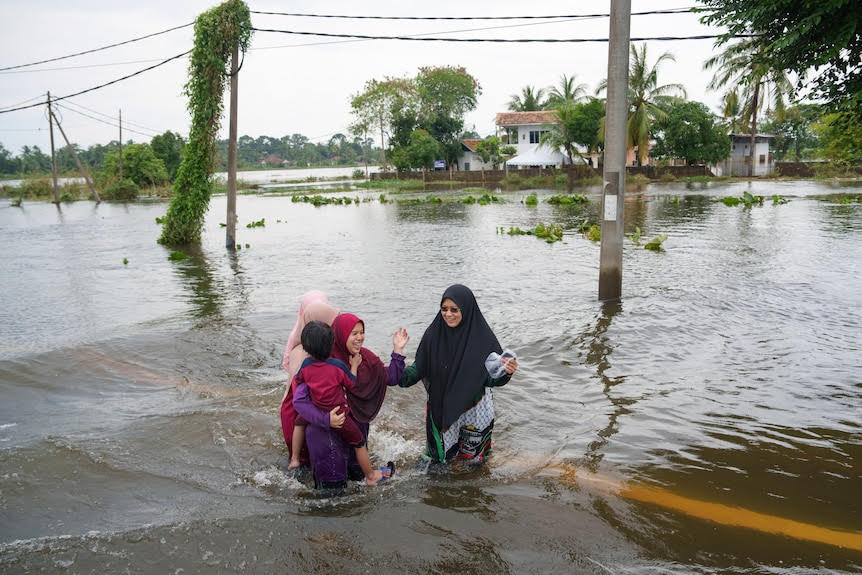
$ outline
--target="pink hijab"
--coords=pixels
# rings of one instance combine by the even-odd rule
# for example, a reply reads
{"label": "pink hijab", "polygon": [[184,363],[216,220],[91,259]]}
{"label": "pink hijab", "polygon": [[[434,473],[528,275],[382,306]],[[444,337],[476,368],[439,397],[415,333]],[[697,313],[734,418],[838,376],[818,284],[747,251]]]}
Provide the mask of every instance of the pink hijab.
{"label": "pink hijab", "polygon": [[307,305],[300,320],[297,324],[298,328],[296,342],[294,346],[290,351],[286,361],[287,364],[288,382],[292,383],[293,377],[299,369],[303,361],[308,355],[303,348],[299,340],[299,336],[306,324],[312,321],[323,321],[330,326],[340,311],[326,303],[316,301]]}
{"label": "pink hijab", "polygon": [[328,298],[322,291],[314,290],[304,294],[301,300],[296,322],[288,338],[283,358],[282,367],[289,372],[290,358],[290,353],[295,347],[300,345],[300,335],[303,328],[307,322],[303,321],[303,315],[307,307],[314,302],[328,303]]}

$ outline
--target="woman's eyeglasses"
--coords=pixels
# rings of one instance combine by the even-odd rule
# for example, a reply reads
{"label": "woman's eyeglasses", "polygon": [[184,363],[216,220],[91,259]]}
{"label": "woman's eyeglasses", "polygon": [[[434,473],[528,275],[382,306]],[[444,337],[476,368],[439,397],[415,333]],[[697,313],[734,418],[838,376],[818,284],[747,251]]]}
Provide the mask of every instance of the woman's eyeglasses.
{"label": "woman's eyeglasses", "polygon": [[454,307],[441,306],[440,310],[442,314],[443,313],[447,313],[450,312],[454,314],[458,314],[461,312],[460,308]]}

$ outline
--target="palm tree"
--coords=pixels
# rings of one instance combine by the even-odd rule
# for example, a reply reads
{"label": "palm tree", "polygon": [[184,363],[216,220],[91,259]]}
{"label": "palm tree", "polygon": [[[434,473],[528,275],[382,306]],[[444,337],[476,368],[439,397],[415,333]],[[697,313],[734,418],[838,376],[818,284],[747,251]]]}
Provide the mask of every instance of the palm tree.
{"label": "palm tree", "polygon": [[[629,108],[627,124],[627,143],[629,147],[638,146],[638,162],[642,163],[648,156],[650,135],[653,124],[667,117],[667,111],[676,100],[687,97],[684,85],[675,83],[659,86],[657,78],[659,65],[664,61],[675,61],[674,56],[668,52],[662,53],[651,67],[647,62],[646,42],[639,48],[635,45],[631,45],[631,54],[627,96]],[[596,91],[598,93],[607,88],[607,80],[603,80]]]}
{"label": "palm tree", "polygon": [[571,101],[576,102],[582,100],[586,95],[587,85],[582,83],[575,85],[576,74],[567,77],[564,73],[560,78],[560,83],[556,86],[549,87],[548,97],[546,103],[547,108],[555,108],[565,102]]}
{"label": "palm tree", "polygon": [[543,100],[546,91],[542,88],[536,90],[533,86],[527,85],[522,88],[521,93],[512,95],[508,104],[509,111],[535,111],[542,110],[546,104]]}
{"label": "palm tree", "polygon": [[722,117],[728,123],[728,127],[731,133],[737,133],[743,128],[744,122],[742,115],[742,108],[740,104],[738,90],[734,89],[729,91],[724,95],[722,109]]}
{"label": "palm tree", "polygon": [[725,51],[705,61],[704,69],[716,68],[714,75],[707,87],[714,90],[729,85],[742,89],[744,103],[742,111],[744,129],[749,117],[751,140],[750,147],[749,176],[753,175],[755,156],[755,143],[758,113],[766,101],[775,108],[776,117],[780,120],[784,117],[785,99],[792,98],[793,90],[791,82],[781,70],[772,68],[757,38],[747,38],[727,47]]}

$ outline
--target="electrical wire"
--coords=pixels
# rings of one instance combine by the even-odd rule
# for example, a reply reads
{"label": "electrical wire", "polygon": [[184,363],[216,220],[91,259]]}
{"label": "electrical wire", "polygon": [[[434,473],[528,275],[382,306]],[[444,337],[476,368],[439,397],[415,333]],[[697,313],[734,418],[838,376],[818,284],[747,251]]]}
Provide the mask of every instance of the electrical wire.
{"label": "electrical wire", "polygon": [[[63,102],[65,106],[73,106],[101,116],[110,120],[119,122],[119,119],[112,116],[87,107],[79,103],[67,100]],[[156,133],[160,131],[134,122],[124,118],[123,123],[124,127],[126,124],[137,127],[141,129]],[[73,108],[72,111],[76,111]]]}
{"label": "electrical wire", "polygon": [[[133,73],[116,79],[106,83],[83,90],[75,93],[62,96],[56,98],[52,98],[52,102],[56,102],[94,91],[111,85],[138,75],[158,67],[185,56],[191,52],[191,50],[187,51],[164,60],[157,64],[137,71]],[[38,103],[25,106],[20,106],[15,108],[0,110],[0,114],[27,109],[43,105],[45,103]]]}
{"label": "electrical wire", "polygon": [[158,59],[141,59],[143,60],[138,60],[97,64],[93,64],[73,66],[64,66],[49,68],[44,68],[24,70],[14,70],[0,71],[0,75],[15,74],[23,74],[45,72],[85,69],[92,68],[98,68],[114,66],[120,66],[134,64],[138,64],[161,61]]}
{"label": "electrical wire", "polygon": [[[439,21],[466,20],[514,20],[537,19],[588,19],[610,17],[609,13],[593,14],[549,15],[542,16],[538,15],[516,16],[456,16],[450,17],[394,16],[346,15],[269,12],[265,11],[250,11],[251,14],[287,16],[294,17],[348,19],[397,20]],[[691,13],[692,8],[673,8],[675,9],[658,10],[642,12],[632,12],[630,16]]]}
{"label": "electrical wire", "polygon": [[[253,31],[262,32],[315,36],[367,40],[433,41],[448,42],[477,43],[489,42],[494,43],[575,43],[608,42],[608,38],[571,38],[567,39],[557,38],[453,38],[418,36],[381,36],[350,34],[343,34],[287,30],[252,28]],[[725,35],[695,35],[693,36],[678,36],[640,37],[630,38],[630,42],[645,41],[670,41],[716,39]],[[733,38],[743,38],[756,37],[756,35],[732,35]]]}
{"label": "electrical wire", "polygon": [[76,53],[25,64],[4,67],[0,68],[0,72],[4,71],[32,66],[56,61],[96,52],[128,44],[163,34],[193,25],[193,22],[164,30],[128,40]]}
{"label": "electrical wire", "polygon": [[18,106],[28,103],[37,99],[44,99],[47,95],[43,93],[33,97],[11,105],[5,106],[0,107],[0,111],[7,108],[12,108]]}
{"label": "electrical wire", "polygon": [[[85,113],[63,105],[57,104],[57,107],[80,115],[90,119],[119,129],[119,123],[113,123],[103,119]],[[124,126],[123,129],[126,131],[150,138],[159,134],[147,134]]]}

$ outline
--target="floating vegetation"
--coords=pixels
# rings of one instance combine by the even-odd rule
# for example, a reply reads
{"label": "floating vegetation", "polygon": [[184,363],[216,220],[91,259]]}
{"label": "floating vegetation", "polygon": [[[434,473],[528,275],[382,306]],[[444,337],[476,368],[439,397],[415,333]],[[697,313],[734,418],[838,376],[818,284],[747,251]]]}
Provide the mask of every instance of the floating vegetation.
{"label": "floating vegetation", "polygon": [[736,206],[742,203],[745,208],[751,208],[754,204],[763,205],[764,197],[757,195],[753,195],[749,192],[745,191],[742,197],[732,197],[730,196],[721,198],[722,203],[730,207]]}
{"label": "floating vegetation", "polygon": [[[165,217],[156,217],[154,221],[158,224],[164,224],[166,219]],[[223,225],[225,224],[220,224]]]}
{"label": "floating vegetation", "polygon": [[[548,224],[541,223],[531,230],[523,230],[518,227],[510,227],[507,233],[509,235],[531,235],[543,239],[548,243],[553,243],[562,240],[563,234],[563,229],[561,225],[552,223]],[[497,233],[504,233],[504,227],[499,227]]]}
{"label": "floating vegetation", "polygon": [[678,205],[679,203],[679,198],[678,196],[674,196],[670,201],[670,203],[674,205]]}
{"label": "floating vegetation", "polygon": [[583,233],[586,238],[592,241],[597,242],[601,240],[601,227],[596,224],[591,224],[587,223],[587,226]]}
{"label": "floating vegetation", "polygon": [[383,193],[381,193],[378,198],[380,203],[383,204],[384,204],[388,203],[388,199],[387,199],[385,194]]}
{"label": "floating vegetation", "polygon": [[323,205],[335,204],[336,205],[348,205],[354,202],[360,203],[359,197],[355,199],[347,197],[326,197],[318,194],[313,196],[301,195],[296,195],[292,196],[291,201],[294,203],[302,202],[303,203],[310,203],[316,207]]}
{"label": "floating vegetation", "polygon": [[652,239],[644,245],[644,249],[655,251],[662,251],[662,246],[663,242],[668,238],[667,234],[662,234]]}
{"label": "floating vegetation", "polygon": [[469,204],[474,204],[487,205],[493,202],[500,202],[499,198],[495,196],[485,193],[477,199],[474,196],[470,195],[462,199],[460,203]]}
{"label": "floating vegetation", "polygon": [[250,248],[250,244],[248,243],[246,243],[245,246],[246,249]]}
{"label": "floating vegetation", "polygon": [[775,193],[772,197],[773,205],[779,205],[788,203],[787,199]]}
{"label": "floating vegetation", "polygon": [[246,227],[249,228],[261,227],[265,227],[265,218],[260,219],[262,220],[257,221],[253,221],[247,224]]}
{"label": "floating vegetation", "polygon": [[834,203],[841,204],[849,204],[854,202],[855,201],[852,197],[846,196],[834,200]]}
{"label": "floating vegetation", "polygon": [[536,193],[531,193],[525,198],[524,203],[529,206],[535,206],[538,204],[538,200],[537,195]]}
{"label": "floating vegetation", "polygon": [[187,254],[177,251],[175,251],[170,254],[168,259],[172,261],[179,261],[184,260],[188,258]]}
{"label": "floating vegetation", "polygon": [[128,259],[124,257],[123,260],[123,264],[126,265],[128,264]]}
{"label": "floating vegetation", "polygon": [[630,236],[631,239],[634,244],[639,245],[639,243],[641,235],[641,231],[638,225],[637,227],[636,225],[634,233]]}
{"label": "floating vegetation", "polygon": [[589,200],[585,195],[581,194],[576,194],[572,195],[557,195],[551,196],[548,200],[548,204],[559,205],[568,205],[578,203],[587,203]]}
{"label": "floating vegetation", "polygon": [[240,244],[236,244],[236,250],[240,250],[242,249],[242,245]]}

